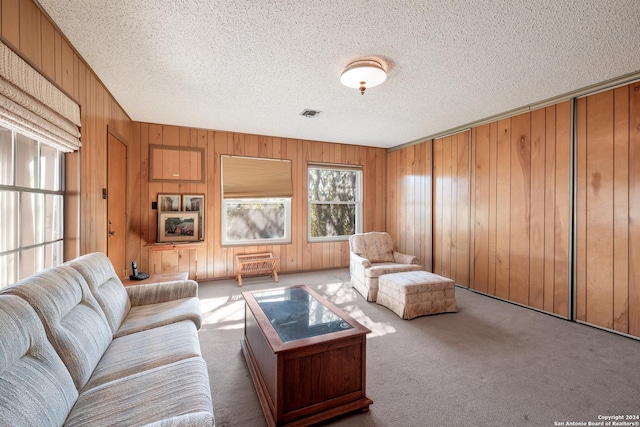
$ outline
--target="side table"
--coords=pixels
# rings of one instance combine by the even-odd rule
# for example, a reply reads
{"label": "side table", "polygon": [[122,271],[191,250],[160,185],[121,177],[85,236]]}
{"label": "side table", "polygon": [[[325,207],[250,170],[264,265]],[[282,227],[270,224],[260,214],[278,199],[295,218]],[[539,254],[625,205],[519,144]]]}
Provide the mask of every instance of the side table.
{"label": "side table", "polygon": [[[194,280],[197,281],[198,275],[198,248],[204,245],[204,241],[198,241],[200,242],[188,243],[149,243],[144,246],[150,249],[150,256],[153,267],[150,272],[151,276],[157,272],[157,263],[156,256],[159,251],[167,251],[183,249],[194,250],[195,275]],[[162,269],[162,265],[160,269]]]}
{"label": "side table", "polygon": [[144,284],[150,284],[166,282],[182,280],[188,280],[188,272],[166,272],[168,273],[150,274],[149,278],[143,280],[139,280],[123,279],[122,281],[125,287],[128,286],[132,286]]}

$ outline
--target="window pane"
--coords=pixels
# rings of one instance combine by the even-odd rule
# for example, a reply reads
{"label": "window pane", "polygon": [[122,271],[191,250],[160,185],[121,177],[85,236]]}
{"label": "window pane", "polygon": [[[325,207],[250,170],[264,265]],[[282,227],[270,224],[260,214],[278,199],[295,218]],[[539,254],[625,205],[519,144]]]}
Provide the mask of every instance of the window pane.
{"label": "window pane", "polygon": [[13,176],[14,166],[12,154],[12,134],[10,130],[0,127],[0,184],[5,185],[13,185]]}
{"label": "window pane", "polygon": [[21,229],[22,231],[21,247],[42,243],[44,242],[44,225],[43,221],[44,203],[44,195],[35,193],[22,193]]}
{"label": "window pane", "polygon": [[20,134],[16,134],[16,185],[18,186],[30,188],[37,188],[38,182],[38,159],[39,155],[38,150],[38,145],[37,141],[26,137]]}
{"label": "window pane", "polygon": [[360,231],[362,226],[362,208],[360,204],[362,172],[358,170],[313,166],[309,166],[308,171],[308,237],[310,241],[341,240]]}
{"label": "window pane", "polygon": [[16,249],[18,246],[18,192],[10,191],[0,191],[0,222],[3,228],[0,234],[0,252]]}
{"label": "window pane", "polygon": [[18,276],[16,275],[16,271],[18,271],[18,263],[16,262],[18,258],[17,254],[9,254],[7,255],[0,256],[0,289],[5,288],[10,285],[14,283],[18,280]]}
{"label": "window pane", "polygon": [[228,240],[233,241],[263,239],[281,239],[285,237],[285,208],[284,203],[264,202],[266,203],[228,203],[226,206],[226,236]]}
{"label": "window pane", "polygon": [[62,247],[63,249],[62,240],[51,244],[45,245],[45,252],[44,269],[56,266],[62,264],[63,261],[62,256]]}
{"label": "window pane", "polygon": [[45,196],[46,211],[45,224],[45,232],[44,241],[51,241],[61,239],[63,235],[62,228],[63,212],[62,210],[63,196],[59,195],[48,195]]}
{"label": "window pane", "polygon": [[342,236],[355,234],[356,226],[356,208],[355,204],[312,204],[310,207],[310,228],[311,237]]}
{"label": "window pane", "polygon": [[309,168],[309,200],[320,201],[329,201],[352,202],[356,201],[356,181],[357,171],[321,169]]}
{"label": "window pane", "polygon": [[222,245],[263,245],[286,244],[291,243],[291,198],[255,198],[253,199],[225,199],[223,203],[222,224]]}
{"label": "window pane", "polygon": [[25,278],[38,272],[44,269],[44,246],[38,246],[31,249],[21,251],[21,267],[20,278]]}
{"label": "window pane", "polygon": [[40,169],[40,175],[41,183],[40,188],[55,191],[60,190],[60,182],[61,178],[60,167],[60,158],[58,150],[45,144],[41,144]]}

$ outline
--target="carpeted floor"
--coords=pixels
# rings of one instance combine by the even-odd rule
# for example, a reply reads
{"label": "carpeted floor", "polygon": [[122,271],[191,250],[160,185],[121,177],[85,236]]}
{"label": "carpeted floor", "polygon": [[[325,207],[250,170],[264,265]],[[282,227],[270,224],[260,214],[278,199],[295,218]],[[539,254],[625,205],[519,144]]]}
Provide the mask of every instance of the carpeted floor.
{"label": "carpeted floor", "polygon": [[368,302],[348,285],[348,269],[321,272],[282,275],[277,285],[268,277],[248,277],[241,288],[232,280],[200,283],[199,292],[204,321],[200,334],[202,353],[208,365],[216,423],[218,427],[261,427],[266,425],[240,345],[243,334],[244,301],[240,292],[299,284],[310,286],[371,330],[367,342],[367,394],[374,402],[368,413],[355,413],[324,423],[329,426],[555,426],[604,421],[602,416],[640,416],[640,341],[561,319],[478,294],[462,288],[455,288],[459,312],[420,317],[406,322],[384,307]]}

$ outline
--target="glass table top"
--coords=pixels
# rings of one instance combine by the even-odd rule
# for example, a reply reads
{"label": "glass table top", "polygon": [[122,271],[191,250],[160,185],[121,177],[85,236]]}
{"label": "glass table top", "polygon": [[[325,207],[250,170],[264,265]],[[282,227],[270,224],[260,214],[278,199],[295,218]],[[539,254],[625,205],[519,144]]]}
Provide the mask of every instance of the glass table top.
{"label": "glass table top", "polygon": [[315,298],[304,289],[299,287],[288,288],[261,292],[253,292],[252,295],[282,340],[286,342],[352,329],[351,325]]}

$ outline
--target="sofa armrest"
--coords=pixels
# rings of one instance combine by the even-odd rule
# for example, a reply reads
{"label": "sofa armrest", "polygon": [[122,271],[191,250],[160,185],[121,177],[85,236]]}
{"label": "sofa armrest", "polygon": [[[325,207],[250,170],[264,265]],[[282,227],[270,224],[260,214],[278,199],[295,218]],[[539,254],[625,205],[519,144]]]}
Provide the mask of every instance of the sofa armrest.
{"label": "sofa armrest", "polygon": [[393,255],[394,259],[396,263],[403,264],[418,264],[418,260],[416,256],[400,253],[394,250]]}
{"label": "sofa armrest", "polygon": [[198,283],[192,280],[180,280],[176,281],[129,286],[125,288],[129,297],[132,306],[139,306],[159,303],[186,298],[198,296]]}

